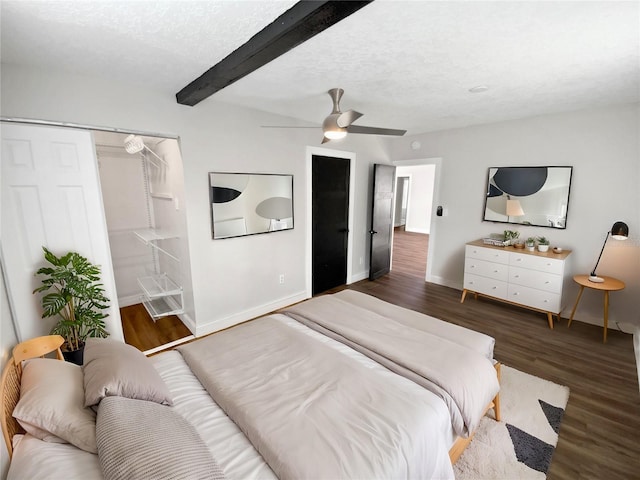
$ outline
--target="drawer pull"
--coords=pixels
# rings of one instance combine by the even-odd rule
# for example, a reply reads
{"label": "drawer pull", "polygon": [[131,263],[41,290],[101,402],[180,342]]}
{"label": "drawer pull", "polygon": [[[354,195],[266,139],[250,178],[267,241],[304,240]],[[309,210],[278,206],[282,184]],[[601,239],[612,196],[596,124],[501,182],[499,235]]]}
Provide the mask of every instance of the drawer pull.
{"label": "drawer pull", "polygon": [[515,293],[512,295],[517,296],[519,295],[519,292],[513,292]]}
{"label": "drawer pull", "polygon": [[475,283],[473,281],[469,281],[469,284],[472,285]]}
{"label": "drawer pull", "polygon": [[549,284],[551,282],[547,281],[546,280],[545,284]]}
{"label": "drawer pull", "polygon": [[493,286],[492,289],[495,290],[498,288],[495,286]]}
{"label": "drawer pull", "polygon": [[551,266],[552,264],[551,263],[547,263],[547,266]]}
{"label": "drawer pull", "polygon": [[520,276],[519,275],[515,275],[514,278],[520,278]]}
{"label": "drawer pull", "polygon": [[521,258],[517,258],[516,260],[517,262],[521,262],[523,260]]}
{"label": "drawer pull", "polygon": [[548,300],[546,299],[545,298],[544,303],[548,303]]}
{"label": "drawer pull", "polygon": [[498,270],[494,270],[494,273],[498,273],[500,271]]}

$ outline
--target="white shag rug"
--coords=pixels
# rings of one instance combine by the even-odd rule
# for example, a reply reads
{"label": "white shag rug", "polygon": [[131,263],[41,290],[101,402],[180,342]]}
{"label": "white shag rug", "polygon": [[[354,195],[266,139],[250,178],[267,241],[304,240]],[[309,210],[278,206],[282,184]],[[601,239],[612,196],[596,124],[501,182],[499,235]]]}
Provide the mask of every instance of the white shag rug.
{"label": "white shag rug", "polygon": [[560,424],[569,396],[569,388],[519,371],[502,364],[501,371],[501,422],[496,422],[491,411],[483,419],[472,441],[454,467],[456,480],[528,480],[544,480],[546,476],[558,438]]}

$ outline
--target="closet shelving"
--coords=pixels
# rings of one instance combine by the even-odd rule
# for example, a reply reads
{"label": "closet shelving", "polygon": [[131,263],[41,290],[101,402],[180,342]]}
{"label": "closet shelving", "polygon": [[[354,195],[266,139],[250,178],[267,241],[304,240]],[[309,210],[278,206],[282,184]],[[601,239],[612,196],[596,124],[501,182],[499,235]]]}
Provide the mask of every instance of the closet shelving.
{"label": "closet shelving", "polygon": [[180,262],[179,258],[173,255],[163,248],[158,243],[158,241],[178,238],[178,236],[170,232],[151,228],[134,231],[134,234],[144,243],[174,260]]}
{"label": "closet shelving", "polygon": [[[138,229],[133,232],[139,240],[152,249],[154,261],[154,273],[137,279],[140,288],[142,292],[141,300],[145,308],[154,321],[161,317],[183,313],[184,309],[183,287],[172,280],[163,269],[169,267],[168,271],[175,273],[180,270],[160,260],[167,258],[179,264],[180,260],[175,254],[176,243],[170,240],[176,240],[180,237],[169,229],[154,228],[157,220],[153,203],[153,199],[158,199],[164,201],[173,199],[172,191],[153,192],[153,180],[148,169],[144,168],[145,191],[147,198],[147,215],[149,228]],[[145,165],[150,164],[161,170],[169,169],[169,163],[146,145],[140,136],[130,135],[125,141],[125,149],[130,153],[140,153]]]}
{"label": "closet shelving", "polygon": [[[145,308],[154,321],[160,317],[184,313],[183,302],[183,288],[169,278],[166,273],[156,274],[138,278],[138,283],[143,293],[141,300]],[[166,231],[151,228],[133,231],[138,239],[158,252],[179,263],[179,259],[157,243],[161,241],[178,238],[176,234]]]}
{"label": "closet shelving", "polygon": [[153,319],[159,318],[165,316],[183,313],[183,288],[174,282],[165,274],[156,275],[138,278],[138,283],[143,291],[142,302],[144,306]]}

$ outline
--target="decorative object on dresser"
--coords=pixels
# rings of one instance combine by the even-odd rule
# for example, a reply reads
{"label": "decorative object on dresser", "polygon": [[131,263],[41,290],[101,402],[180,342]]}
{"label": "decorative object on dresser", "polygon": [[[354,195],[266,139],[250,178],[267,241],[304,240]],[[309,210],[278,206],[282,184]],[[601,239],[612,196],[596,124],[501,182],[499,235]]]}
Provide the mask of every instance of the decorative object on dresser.
{"label": "decorative object on dresser", "polygon": [[537,238],[538,244],[538,250],[541,252],[546,252],[548,251],[550,242],[549,241],[546,237],[542,236],[541,236]]}
{"label": "decorative object on dresser", "polygon": [[547,314],[549,327],[553,329],[553,315],[557,315],[558,321],[564,304],[563,293],[567,275],[566,261],[572,251],[566,250],[559,254],[517,250],[513,247],[497,247],[484,244],[481,239],[466,244],[465,255],[464,285],[461,301],[463,303],[469,291],[476,296],[481,295],[507,302]]}
{"label": "decorative object on dresser", "polygon": [[43,246],[44,258],[52,266],[42,267],[35,274],[44,276],[41,286],[35,289],[33,293],[48,292],[41,299],[43,310],[42,318],[58,316],[58,321],[51,330],[51,334],[61,335],[65,339],[62,351],[66,360],[82,366],[84,341],[89,337],[97,337],[104,338],[108,336],[104,320],[108,315],[102,312],[108,308],[109,299],[104,295],[104,288],[100,282],[100,267],[91,263],[88,259],[75,252],[69,252],[59,258]]}
{"label": "decorative object on dresser", "polygon": [[608,231],[604,241],[603,246],[599,255],[596,263],[589,277],[589,281],[598,283],[602,283],[604,281],[602,277],[597,277],[596,270],[606,245],[609,235],[613,238],[617,240],[626,240],[629,235],[629,229],[626,223],[620,221],[616,221],[613,225],[610,231]]}
{"label": "decorative object on dresser", "polygon": [[568,328],[570,326],[575,314],[579,302],[585,287],[595,290],[600,290],[604,292],[603,339],[603,343],[606,343],[607,336],[608,320],[609,292],[621,290],[625,288],[624,282],[611,277],[598,277],[602,281],[595,282],[589,277],[585,275],[574,275],[573,280],[580,285],[580,289],[570,316],[568,324]]}
{"label": "decorative object on dresser", "polygon": [[535,249],[535,238],[533,237],[528,237],[525,243],[528,251],[534,251]]}

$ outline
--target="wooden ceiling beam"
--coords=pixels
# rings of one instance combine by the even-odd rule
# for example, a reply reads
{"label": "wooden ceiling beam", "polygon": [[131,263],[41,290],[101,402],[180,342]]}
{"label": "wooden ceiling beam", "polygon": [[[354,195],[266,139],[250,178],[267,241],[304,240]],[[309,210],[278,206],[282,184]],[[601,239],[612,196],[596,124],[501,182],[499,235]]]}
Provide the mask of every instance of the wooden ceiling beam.
{"label": "wooden ceiling beam", "polygon": [[303,0],[296,4],[255,35],[247,42],[211,68],[176,94],[177,103],[193,106],[216,92],[233,83],[345,18],[373,1],[313,1]]}

